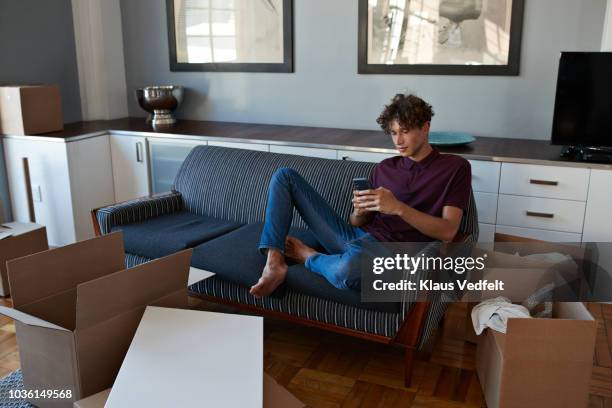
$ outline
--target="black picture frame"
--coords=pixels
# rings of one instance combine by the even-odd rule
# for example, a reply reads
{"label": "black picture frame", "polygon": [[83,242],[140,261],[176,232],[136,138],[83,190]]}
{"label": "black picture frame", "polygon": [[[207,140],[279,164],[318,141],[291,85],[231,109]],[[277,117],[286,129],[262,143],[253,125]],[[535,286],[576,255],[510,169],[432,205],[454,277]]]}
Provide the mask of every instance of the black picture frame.
{"label": "black picture frame", "polygon": [[379,64],[368,64],[367,59],[368,37],[368,0],[358,0],[358,74],[401,74],[428,75],[472,75],[495,76],[518,76],[520,72],[521,47],[524,12],[524,0],[513,0],[511,12],[510,42],[508,64],[504,65],[448,65],[426,64],[399,64],[395,65]]}
{"label": "black picture frame", "polygon": [[174,0],[166,0],[166,8],[169,50],[170,71],[175,72],[198,72],[202,71],[213,72],[261,72],[290,73],[294,72],[293,37],[293,0],[283,0],[283,63],[192,63],[178,62],[177,58],[175,20]]}

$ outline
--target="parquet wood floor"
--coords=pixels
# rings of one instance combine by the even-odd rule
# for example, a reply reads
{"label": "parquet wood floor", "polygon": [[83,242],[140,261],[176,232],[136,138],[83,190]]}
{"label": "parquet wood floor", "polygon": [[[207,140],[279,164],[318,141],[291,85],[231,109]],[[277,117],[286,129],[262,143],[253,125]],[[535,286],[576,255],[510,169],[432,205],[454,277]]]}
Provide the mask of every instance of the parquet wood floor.
{"label": "parquet wood floor", "polygon": [[[274,319],[265,319],[264,370],[312,408],[404,408],[449,408],[486,407],[475,371],[475,345],[463,341],[466,311],[464,305],[451,305],[430,356],[422,356],[416,363],[412,384],[408,389],[403,386],[403,350],[306,327]],[[612,408],[612,305],[592,304],[588,307],[599,323],[591,387],[590,408]],[[0,316],[0,376],[6,375],[19,367],[19,358],[14,329],[11,319]],[[191,306],[198,309],[228,312],[232,310],[191,298]],[[0,299],[0,304],[10,305],[10,299]]]}

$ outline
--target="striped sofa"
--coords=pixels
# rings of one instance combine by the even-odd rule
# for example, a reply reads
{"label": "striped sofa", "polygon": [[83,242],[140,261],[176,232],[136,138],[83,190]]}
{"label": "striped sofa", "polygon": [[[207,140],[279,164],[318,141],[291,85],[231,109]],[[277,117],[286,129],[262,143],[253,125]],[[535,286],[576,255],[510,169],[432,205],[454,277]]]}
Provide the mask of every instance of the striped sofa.
{"label": "striped sofa", "polygon": [[[148,223],[179,213],[186,213],[232,221],[243,226],[211,240],[218,245],[213,252],[211,241],[194,247],[193,266],[206,269],[211,263],[241,269],[240,276],[247,274],[251,280],[259,277],[265,257],[254,258],[257,245],[256,238],[249,238],[252,242],[238,244],[231,239],[245,239],[248,230],[254,236],[253,224],[263,222],[269,179],[278,168],[287,167],[295,169],[344,217],[348,218],[351,210],[352,181],[353,177],[367,177],[374,167],[374,163],[343,161],[199,145],[191,151],[176,176],[172,193],[140,199],[95,210],[94,219],[101,234]],[[289,276],[296,276],[294,282],[289,278],[283,292],[279,295],[258,299],[250,295],[248,284],[234,277],[231,270],[200,282],[190,287],[191,294],[215,301],[239,306],[263,314],[290,318],[299,322],[377,341],[399,344],[406,347],[407,382],[409,379],[413,350],[425,347],[443,316],[445,309],[444,302],[415,303],[413,297],[407,295],[402,303],[394,304],[360,304],[359,293],[340,293],[326,282],[304,282],[299,279],[324,279],[317,275],[304,271],[302,265],[290,266]],[[470,240],[477,240],[478,232],[476,208],[472,197],[469,209],[464,215],[459,231]],[[139,253],[126,253],[126,264],[131,266],[149,261],[154,255]],[[220,261],[216,254],[225,247],[218,242],[226,242],[233,254]],[[296,212],[292,227],[301,232],[307,227]],[[424,249],[433,255],[438,252],[439,243],[432,243]],[[304,290],[311,284],[318,285],[315,291]],[[201,246],[206,256],[196,256]],[[249,259],[248,264],[236,262]]]}

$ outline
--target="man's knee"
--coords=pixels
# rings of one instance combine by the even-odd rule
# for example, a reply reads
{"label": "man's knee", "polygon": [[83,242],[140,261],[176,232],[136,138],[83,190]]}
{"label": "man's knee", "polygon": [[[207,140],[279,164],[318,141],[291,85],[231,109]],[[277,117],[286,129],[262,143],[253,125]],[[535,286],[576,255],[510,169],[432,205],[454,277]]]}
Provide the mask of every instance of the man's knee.
{"label": "man's knee", "polygon": [[289,182],[293,179],[297,177],[299,177],[299,173],[293,169],[287,167],[283,167],[278,169],[273,173],[272,180],[283,182]]}

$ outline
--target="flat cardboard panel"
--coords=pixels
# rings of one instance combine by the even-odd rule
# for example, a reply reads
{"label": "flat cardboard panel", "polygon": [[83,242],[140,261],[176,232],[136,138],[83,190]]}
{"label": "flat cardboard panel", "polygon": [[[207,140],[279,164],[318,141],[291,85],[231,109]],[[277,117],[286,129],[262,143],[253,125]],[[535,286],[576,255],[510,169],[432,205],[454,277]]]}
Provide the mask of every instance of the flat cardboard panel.
{"label": "flat cardboard panel", "polygon": [[[77,285],[76,328],[83,329],[108,319],[119,314],[148,304],[152,301],[174,292],[179,291],[186,293],[192,250],[188,249],[178,253],[142,264],[130,269],[128,273],[122,271]],[[108,296],[112,292],[112,302],[108,302]]]}
{"label": "flat cardboard panel", "polygon": [[[276,382],[270,375],[264,373],[263,378],[263,408],[304,408],[307,406],[299,400],[283,387]],[[82,400],[74,402],[74,408],[104,408],[106,402],[110,393],[111,389],[107,389]]]}
{"label": "flat cardboard panel", "polygon": [[281,386],[268,374],[264,373],[263,386],[263,408],[303,408],[307,406],[303,403],[287,390]]}
{"label": "flat cardboard panel", "polygon": [[67,246],[9,261],[7,265],[14,307],[19,308],[24,305],[74,288],[79,284],[124,269],[124,251],[122,235],[118,232]]}
{"label": "flat cardboard panel", "polygon": [[110,388],[100,392],[78,401],[74,402],[73,408],[104,408],[106,402],[110,393],[111,389]]}
{"label": "flat cardboard panel", "polygon": [[6,263],[8,260],[17,258],[47,250],[48,246],[46,231],[45,227],[34,224],[28,224],[32,229],[28,231],[27,224],[13,223],[6,224],[13,229],[16,235],[0,240],[0,296],[6,296],[10,293]]}
{"label": "flat cardboard panel", "polygon": [[59,130],[63,130],[63,118],[61,106],[61,98],[59,86],[55,85],[49,85],[45,86],[25,87],[20,88],[21,96],[21,106],[23,118],[24,129],[25,135],[32,135]]}
{"label": "flat cardboard panel", "polygon": [[217,407],[262,408],[263,364],[263,319],[259,317],[153,307],[147,307],[113,387],[106,406],[110,408],[119,408],[141,406],[151,408],[181,407],[194,405],[194,398],[204,406]]}
{"label": "flat cardboard panel", "polygon": [[[32,326],[16,321],[16,334],[19,347],[20,361],[25,390],[44,390],[48,389],[71,390],[75,400],[80,398],[80,386],[78,378],[75,373],[77,372],[73,332]],[[39,400],[32,399],[28,400],[41,408],[61,408],[71,406],[73,399],[56,400],[50,399]]]}

